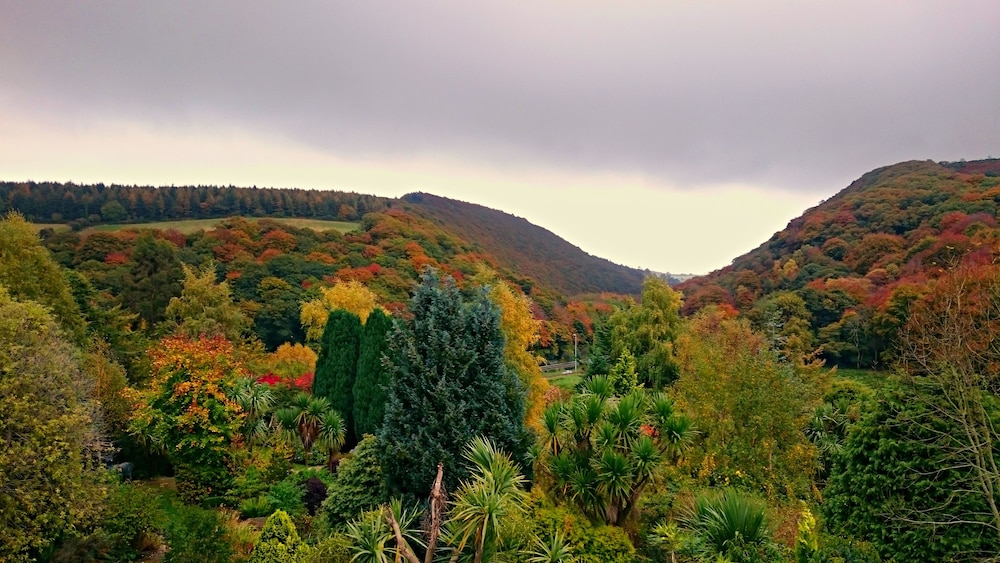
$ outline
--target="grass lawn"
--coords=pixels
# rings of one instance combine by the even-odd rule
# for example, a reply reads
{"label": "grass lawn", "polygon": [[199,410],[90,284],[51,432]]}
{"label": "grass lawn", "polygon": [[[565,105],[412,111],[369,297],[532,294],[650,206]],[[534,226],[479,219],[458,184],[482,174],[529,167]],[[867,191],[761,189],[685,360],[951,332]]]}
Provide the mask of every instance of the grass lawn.
{"label": "grass lawn", "polygon": [[582,380],[582,375],[579,373],[571,373],[573,374],[559,375],[547,378],[548,382],[552,385],[562,388],[570,392],[572,392],[577,384]]}
{"label": "grass lawn", "polygon": [[[209,230],[227,219],[192,219],[188,220],[122,224],[103,224],[89,227],[82,232],[103,231],[114,231],[130,229],[157,229],[161,230],[174,229],[184,234],[189,234],[202,229]],[[297,228],[306,228],[318,231],[335,230],[344,233],[358,229],[360,224],[356,222],[347,222],[300,218],[266,218],[246,217],[247,221],[258,221],[262,219],[268,219]]]}

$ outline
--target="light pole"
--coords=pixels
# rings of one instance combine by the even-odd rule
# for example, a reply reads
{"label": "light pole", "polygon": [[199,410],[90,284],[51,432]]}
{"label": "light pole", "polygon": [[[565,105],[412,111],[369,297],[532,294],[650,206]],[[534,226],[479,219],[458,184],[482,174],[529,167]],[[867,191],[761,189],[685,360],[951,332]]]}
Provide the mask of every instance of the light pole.
{"label": "light pole", "polygon": [[578,371],[578,356],[577,349],[578,351],[577,340],[577,334],[573,332],[574,346],[574,371]]}

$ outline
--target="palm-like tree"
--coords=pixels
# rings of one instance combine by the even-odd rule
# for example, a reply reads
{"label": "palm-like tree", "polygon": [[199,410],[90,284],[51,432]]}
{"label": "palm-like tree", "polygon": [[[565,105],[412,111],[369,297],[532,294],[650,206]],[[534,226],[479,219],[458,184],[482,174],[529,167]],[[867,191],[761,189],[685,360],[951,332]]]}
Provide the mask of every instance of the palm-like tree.
{"label": "palm-like tree", "polygon": [[[689,420],[674,413],[672,401],[663,393],[647,394],[640,389],[622,397],[611,395],[611,388],[605,377],[596,377],[587,382],[584,393],[568,403],[550,407],[544,420],[545,424],[543,466],[554,478],[556,487],[575,502],[589,515],[602,518],[609,524],[621,526],[632,513],[641,493],[648,484],[654,481],[662,464],[680,457],[694,433]],[[561,420],[557,427],[554,419],[560,414]]]}
{"label": "palm-like tree", "polygon": [[304,392],[300,392],[293,398],[290,406],[277,411],[276,418],[280,427],[290,434],[301,440],[307,464],[312,449],[315,443],[319,439],[325,416],[331,411],[330,403],[327,399],[314,397]]}
{"label": "palm-like tree", "polygon": [[474,550],[474,563],[481,563],[485,554],[494,552],[501,539],[499,524],[504,517],[518,511],[523,511],[523,503],[527,496],[523,486],[526,481],[508,454],[501,451],[488,439],[478,436],[472,440],[466,449],[465,458],[475,466],[472,478],[461,486],[452,507],[447,529],[450,542],[453,546],[452,561],[456,561],[462,552],[471,544]]}
{"label": "palm-like tree", "polygon": [[270,433],[270,428],[267,422],[266,416],[271,410],[275,401],[274,395],[270,386],[259,383],[249,378],[243,378],[237,381],[234,398],[246,415],[242,432],[250,447],[263,443]]}
{"label": "palm-like tree", "polygon": [[333,473],[336,455],[344,444],[346,432],[345,425],[342,417],[337,411],[330,409],[323,414],[319,427],[316,444],[328,450],[327,468]]}

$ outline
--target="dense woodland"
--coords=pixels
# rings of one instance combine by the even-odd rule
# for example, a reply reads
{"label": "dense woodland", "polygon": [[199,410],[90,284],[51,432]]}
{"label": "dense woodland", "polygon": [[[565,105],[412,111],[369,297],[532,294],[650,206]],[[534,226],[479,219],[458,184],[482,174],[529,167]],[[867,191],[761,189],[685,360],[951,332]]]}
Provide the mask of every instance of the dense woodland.
{"label": "dense woodland", "polygon": [[[477,207],[464,225],[454,204],[421,194],[402,202],[343,193],[225,188],[137,188],[23,183],[1,185],[0,283],[0,561],[318,561],[729,562],[940,561],[995,560],[1000,550],[1000,472],[995,447],[1000,420],[1000,233],[996,229],[1000,164],[906,162],[871,172],[729,267],[675,288],[653,275],[623,295],[635,272],[603,265],[589,286],[553,275],[525,248],[521,220]],[[93,224],[147,221],[151,207],[163,218],[220,217],[218,226],[186,233],[142,227],[96,230]],[[581,375],[548,380],[539,362],[572,359],[576,337],[584,357]],[[349,231],[303,229],[275,220],[285,215],[355,221]],[[537,243],[574,264],[595,264],[566,242]],[[72,229],[26,221],[74,222]],[[553,236],[541,229],[526,240]]]}

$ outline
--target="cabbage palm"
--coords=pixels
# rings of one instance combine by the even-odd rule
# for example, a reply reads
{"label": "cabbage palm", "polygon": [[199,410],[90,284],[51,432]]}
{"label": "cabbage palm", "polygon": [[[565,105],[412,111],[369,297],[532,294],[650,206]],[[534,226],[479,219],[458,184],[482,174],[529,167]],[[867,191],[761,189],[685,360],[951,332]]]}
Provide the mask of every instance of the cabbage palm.
{"label": "cabbage palm", "polygon": [[297,437],[301,442],[305,455],[305,459],[307,463],[313,446],[320,437],[320,431],[323,424],[324,418],[331,409],[328,399],[314,397],[304,392],[300,392],[294,397],[290,406],[280,410],[275,414],[279,424],[285,431]]}
{"label": "cabbage palm", "polygon": [[332,473],[335,469],[334,465],[337,453],[339,453],[345,442],[346,428],[342,417],[337,411],[330,409],[323,414],[319,427],[316,444],[326,449],[328,453],[327,467]]}
{"label": "cabbage palm", "polygon": [[487,438],[477,437],[468,445],[464,457],[475,466],[470,481],[463,483],[456,495],[447,526],[447,535],[454,551],[451,561],[456,561],[463,551],[472,546],[475,563],[481,563],[485,554],[493,553],[502,539],[500,524],[507,515],[524,510],[523,503],[527,497],[523,487],[526,481],[508,454],[501,451]]}
{"label": "cabbage palm", "polygon": [[262,444],[270,433],[270,428],[267,422],[266,416],[271,410],[275,402],[274,395],[270,387],[248,378],[242,378],[237,382],[234,397],[246,416],[243,427],[243,434],[250,446]]}
{"label": "cabbage palm", "polygon": [[[554,478],[556,487],[592,517],[602,518],[610,525],[623,525],[633,512],[639,497],[646,486],[655,480],[663,464],[677,459],[686,448],[693,434],[691,421],[675,414],[671,400],[662,393],[647,394],[638,390],[622,397],[612,395],[605,377],[594,377],[586,383],[584,392],[568,403],[551,407],[545,416],[545,468]],[[574,444],[572,448],[564,447],[551,427],[557,413],[562,413],[561,430],[567,435],[566,444]]]}

